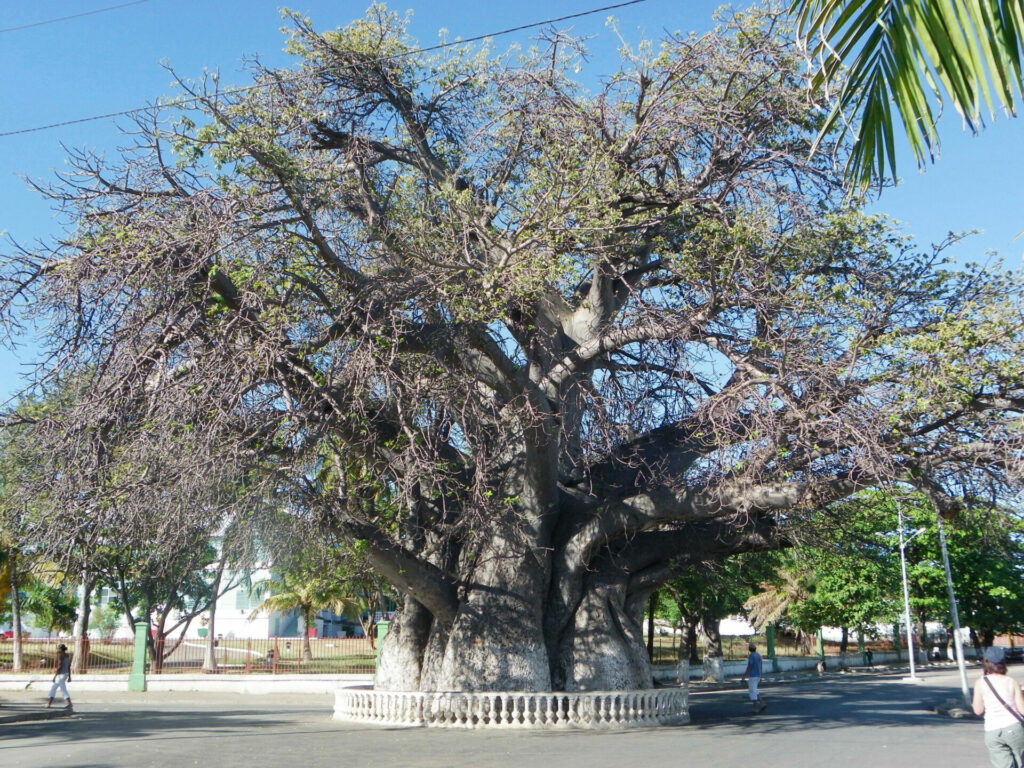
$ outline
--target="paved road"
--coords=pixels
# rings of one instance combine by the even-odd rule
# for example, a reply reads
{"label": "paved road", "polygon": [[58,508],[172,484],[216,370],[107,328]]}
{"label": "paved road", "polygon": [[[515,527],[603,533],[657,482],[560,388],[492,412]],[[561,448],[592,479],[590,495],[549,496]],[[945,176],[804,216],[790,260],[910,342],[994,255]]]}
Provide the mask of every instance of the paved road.
{"label": "paved road", "polygon": [[[764,714],[749,716],[744,690],[694,694],[691,699],[692,724],[676,728],[593,732],[448,731],[429,729],[379,729],[331,722],[332,697],[320,695],[244,696],[234,694],[130,693],[85,693],[75,696],[76,713],[73,717],[42,722],[0,725],[0,766],[23,768],[183,768],[187,766],[265,768],[277,767],[332,768],[345,764],[443,768],[621,768],[638,761],[651,766],[714,766],[718,768],[753,768],[775,764],[801,768],[882,768],[924,765],[984,768],[987,764],[980,723],[937,716],[929,711],[936,703],[959,695],[958,679],[953,673],[925,672],[919,684],[903,683],[898,677],[864,676],[826,679],[767,688],[763,693],[769,705]],[[27,695],[4,693],[0,700],[26,701]]]}

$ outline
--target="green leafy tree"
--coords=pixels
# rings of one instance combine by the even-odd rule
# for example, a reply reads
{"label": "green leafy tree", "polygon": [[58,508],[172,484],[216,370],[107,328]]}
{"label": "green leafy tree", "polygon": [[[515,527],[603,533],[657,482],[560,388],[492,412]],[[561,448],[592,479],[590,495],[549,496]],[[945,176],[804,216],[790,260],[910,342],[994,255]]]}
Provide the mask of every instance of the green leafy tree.
{"label": "green leafy tree", "polygon": [[[928,647],[927,622],[939,621],[950,627],[948,595],[938,536],[938,518],[932,505],[919,494],[899,497],[883,492],[864,493],[843,505],[847,508],[820,514],[815,539],[787,554],[790,566],[783,566],[765,590],[747,601],[756,627],[784,617],[806,632],[824,625],[868,631],[869,626],[897,619],[905,613],[900,565],[897,504],[904,517],[908,584],[912,617],[917,629],[919,647]],[[961,620],[978,633],[979,643],[990,642],[994,633],[1013,632],[1021,627],[1024,605],[1017,586],[1024,571],[1024,549],[1020,520],[1002,510],[967,508],[945,522],[948,549]]]}
{"label": "green leafy tree", "polygon": [[161,672],[165,660],[178,648],[191,621],[206,610],[216,598],[208,569],[216,560],[217,554],[210,541],[211,530],[199,530],[187,539],[176,537],[177,546],[172,549],[166,540],[146,548],[122,547],[109,551],[104,559],[97,564],[99,572],[115,591],[117,604],[131,627],[142,620],[150,627],[147,639],[154,672]]}
{"label": "green leafy tree", "polygon": [[113,602],[109,602],[93,610],[93,619],[91,626],[101,639],[108,640],[112,638],[121,624],[122,617],[122,613]]}
{"label": "green leafy tree", "polygon": [[699,640],[703,641],[705,648],[722,653],[719,625],[723,618],[744,613],[744,603],[763,581],[774,573],[776,556],[760,553],[743,555],[719,562],[707,562],[668,582],[663,589],[683,634],[678,656],[694,664],[699,663],[698,650]]}
{"label": "green leafy tree", "polygon": [[60,585],[48,584],[38,579],[33,581],[27,590],[21,607],[33,617],[33,622],[37,627],[44,628],[51,634],[55,631],[66,633],[70,633],[74,625],[77,603],[77,598],[71,586],[65,583]]}
{"label": "green leafy tree", "polygon": [[896,592],[879,587],[892,577],[885,567],[892,562],[882,558],[854,554],[838,555],[833,551],[802,550],[800,555],[806,557],[815,575],[814,590],[807,601],[796,606],[791,613],[797,623],[803,626],[824,627],[839,627],[842,631],[840,653],[846,653],[851,628],[863,636],[873,632],[876,624],[890,619],[898,612]]}
{"label": "green leafy tree", "polygon": [[[1024,598],[1019,587],[1024,573],[1024,529],[1019,518],[1003,509],[969,508],[944,523],[951,571],[961,623],[971,629],[977,646],[991,645],[995,634],[1020,632],[1024,627]],[[911,498],[906,508],[908,527],[923,531],[907,545],[908,571],[912,607],[921,630],[920,642],[924,648],[929,641],[923,632],[924,621],[940,621],[952,630],[945,573],[942,564],[938,533],[938,519],[928,503],[920,498]]]}

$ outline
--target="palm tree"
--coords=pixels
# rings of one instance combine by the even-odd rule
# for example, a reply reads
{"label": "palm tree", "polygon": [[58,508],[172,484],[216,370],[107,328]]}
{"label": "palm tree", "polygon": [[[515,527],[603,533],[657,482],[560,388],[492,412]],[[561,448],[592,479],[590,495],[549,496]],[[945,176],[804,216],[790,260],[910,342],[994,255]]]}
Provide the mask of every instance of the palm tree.
{"label": "palm tree", "polygon": [[[748,619],[758,632],[763,632],[765,628],[778,622],[789,614],[795,608],[812,597],[815,591],[816,579],[813,572],[796,564],[782,566],[777,572],[775,582],[763,582],[758,585],[762,591],[749,597],[744,604]],[[807,652],[808,646],[807,626],[796,626],[796,637]]]}
{"label": "palm tree", "polygon": [[351,594],[351,585],[335,578],[316,575],[305,572],[283,572],[256,585],[255,590],[257,594],[267,594],[250,614],[250,622],[261,612],[298,612],[300,621],[300,632],[302,639],[302,658],[306,661],[313,660],[308,629],[314,625],[316,613],[322,610],[330,610],[338,614],[351,615],[359,610],[359,603]]}
{"label": "palm tree", "polygon": [[[856,141],[846,172],[853,183],[862,188],[883,180],[887,169],[895,177],[895,137],[898,116],[920,168],[938,149],[935,108],[950,104],[973,133],[983,126],[983,109],[994,119],[999,106],[1012,116],[1024,88],[1022,80],[1022,42],[1024,38],[1024,2],[1016,0],[793,0],[791,11],[796,15],[798,32],[808,43],[809,52],[817,66],[812,87],[830,98],[833,105],[819,139],[838,125],[841,132],[856,130]],[[838,84],[836,94],[827,92]]]}

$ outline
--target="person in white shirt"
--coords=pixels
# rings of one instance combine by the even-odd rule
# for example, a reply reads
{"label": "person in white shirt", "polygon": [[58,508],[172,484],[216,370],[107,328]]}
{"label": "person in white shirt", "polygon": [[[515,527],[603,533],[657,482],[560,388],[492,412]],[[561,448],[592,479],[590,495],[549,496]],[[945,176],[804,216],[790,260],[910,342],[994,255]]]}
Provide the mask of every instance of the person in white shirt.
{"label": "person in white shirt", "polygon": [[975,684],[972,704],[975,714],[984,716],[985,742],[993,768],[1024,768],[1024,727],[1021,719],[1024,715],[1024,695],[1018,682],[1006,674],[1005,652],[1003,648],[994,646],[985,649],[982,662],[983,676]]}

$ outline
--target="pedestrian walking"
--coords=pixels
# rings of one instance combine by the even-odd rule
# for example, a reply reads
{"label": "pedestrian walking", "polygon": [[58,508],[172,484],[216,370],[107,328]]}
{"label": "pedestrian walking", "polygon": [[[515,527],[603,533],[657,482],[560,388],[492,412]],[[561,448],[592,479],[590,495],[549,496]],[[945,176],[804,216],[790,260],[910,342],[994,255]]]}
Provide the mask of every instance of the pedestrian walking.
{"label": "pedestrian walking", "polygon": [[973,699],[973,711],[978,715],[984,715],[985,742],[993,768],[1024,768],[1024,705],[1024,695],[1018,682],[1006,674],[1005,652],[1003,648],[994,646],[985,649],[982,661],[983,675],[975,684]]}
{"label": "pedestrian walking", "polygon": [[52,706],[57,691],[60,690],[68,708],[72,708],[72,703],[66,683],[71,681],[71,658],[67,651],[67,646],[61,643],[58,647],[58,652],[56,662],[56,670],[49,693],[49,699],[47,704],[47,708]]}
{"label": "pedestrian walking", "polygon": [[752,704],[753,712],[758,713],[764,709],[766,705],[760,698],[758,689],[762,673],[762,657],[756,651],[756,645],[751,642],[748,646],[749,654],[747,666],[741,678],[741,683],[746,677],[748,688],[749,697]]}

